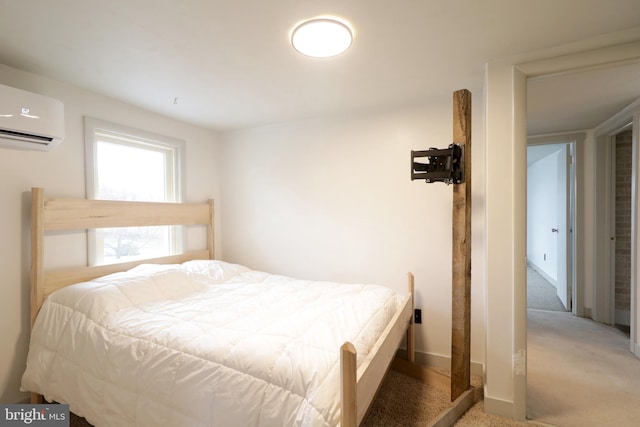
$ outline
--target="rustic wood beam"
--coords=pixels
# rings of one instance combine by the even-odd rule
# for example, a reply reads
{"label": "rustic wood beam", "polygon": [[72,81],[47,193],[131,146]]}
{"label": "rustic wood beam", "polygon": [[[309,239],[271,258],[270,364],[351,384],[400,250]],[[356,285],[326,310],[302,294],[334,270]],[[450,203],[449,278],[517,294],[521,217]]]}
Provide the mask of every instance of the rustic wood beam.
{"label": "rustic wood beam", "polygon": [[451,363],[451,401],[454,401],[470,388],[470,348],[471,286],[471,93],[465,89],[454,92],[453,97],[453,142],[460,145],[463,149],[464,182],[453,186],[452,287],[452,340]]}

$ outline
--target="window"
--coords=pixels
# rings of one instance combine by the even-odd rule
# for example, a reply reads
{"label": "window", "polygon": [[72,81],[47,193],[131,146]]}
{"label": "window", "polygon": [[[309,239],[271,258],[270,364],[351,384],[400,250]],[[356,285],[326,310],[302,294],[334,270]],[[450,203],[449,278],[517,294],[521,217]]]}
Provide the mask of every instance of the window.
{"label": "window", "polygon": [[[139,130],[87,117],[84,121],[85,127],[87,197],[94,199],[140,201],[156,201],[181,202],[181,173],[183,169],[181,162],[184,142],[172,138],[156,135]],[[181,227],[134,227],[91,230],[89,234],[89,265],[108,264],[169,255],[182,252],[183,231]]]}

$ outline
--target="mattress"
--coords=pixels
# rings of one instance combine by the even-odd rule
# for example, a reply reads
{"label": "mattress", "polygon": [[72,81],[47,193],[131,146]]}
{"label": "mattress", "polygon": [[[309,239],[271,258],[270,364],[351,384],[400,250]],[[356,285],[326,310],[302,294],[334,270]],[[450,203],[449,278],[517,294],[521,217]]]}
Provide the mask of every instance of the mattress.
{"label": "mattress", "polygon": [[22,390],[39,393],[50,401],[68,403],[72,411],[97,426],[333,426],[339,425],[339,347],[346,341],[353,342],[358,353],[358,365],[363,361],[400,305],[402,299],[390,289],[381,286],[306,281],[254,271],[242,266],[218,261],[190,261],[179,265],[141,265],[129,271],[70,286],[55,292],[45,300],[33,328],[26,369],[22,379]]}

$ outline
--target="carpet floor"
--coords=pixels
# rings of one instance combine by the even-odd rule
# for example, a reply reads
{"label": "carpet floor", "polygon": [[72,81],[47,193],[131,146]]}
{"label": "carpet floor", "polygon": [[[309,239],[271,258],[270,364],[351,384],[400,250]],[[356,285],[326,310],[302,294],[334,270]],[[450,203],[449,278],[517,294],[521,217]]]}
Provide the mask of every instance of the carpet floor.
{"label": "carpet floor", "polygon": [[[388,374],[361,427],[419,427],[428,426],[444,410],[450,406],[450,394],[441,390],[433,385],[425,384],[413,378],[391,370]],[[530,421],[517,421],[489,414],[484,411],[484,403],[481,399],[471,407],[453,426],[460,427],[528,427],[545,425]],[[482,388],[480,380],[476,378],[471,385]]]}
{"label": "carpet floor", "polygon": [[527,308],[552,311],[567,311],[558,296],[556,288],[550,283],[532,267],[528,265],[527,270]]}
{"label": "carpet floor", "polygon": [[528,310],[527,410],[528,417],[554,425],[570,427],[595,426],[640,426],[640,360],[629,351],[629,338],[618,329],[564,312]]}
{"label": "carpet floor", "polygon": [[449,406],[449,396],[433,385],[425,384],[418,380],[392,370],[388,374],[366,417],[363,421],[362,427],[389,427],[426,426],[432,420],[436,418],[438,414]]}

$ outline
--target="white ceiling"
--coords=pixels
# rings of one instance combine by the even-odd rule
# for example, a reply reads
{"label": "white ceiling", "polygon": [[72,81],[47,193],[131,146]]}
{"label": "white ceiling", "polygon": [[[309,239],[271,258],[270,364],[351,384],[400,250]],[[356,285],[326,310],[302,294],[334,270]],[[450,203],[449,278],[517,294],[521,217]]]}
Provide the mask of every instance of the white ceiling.
{"label": "white ceiling", "polygon": [[[485,62],[570,43],[596,36],[637,27],[640,22],[640,0],[631,0],[277,0],[0,0],[0,63],[66,82],[175,118],[210,128],[224,130],[320,116],[346,114],[422,101],[461,89],[482,90]],[[541,79],[530,82],[530,134],[589,127],[639,96],[639,64],[623,70],[596,71],[574,76]],[[302,20],[327,15],[337,15],[349,21],[356,32],[353,47],[343,55],[332,59],[313,60],[297,53],[290,47],[289,31]],[[575,116],[589,116],[589,121],[578,121]]]}
{"label": "white ceiling", "polygon": [[592,129],[640,98],[640,62],[628,64],[584,70],[561,75],[530,79],[528,83],[527,106],[527,124],[530,136],[565,131]]}

